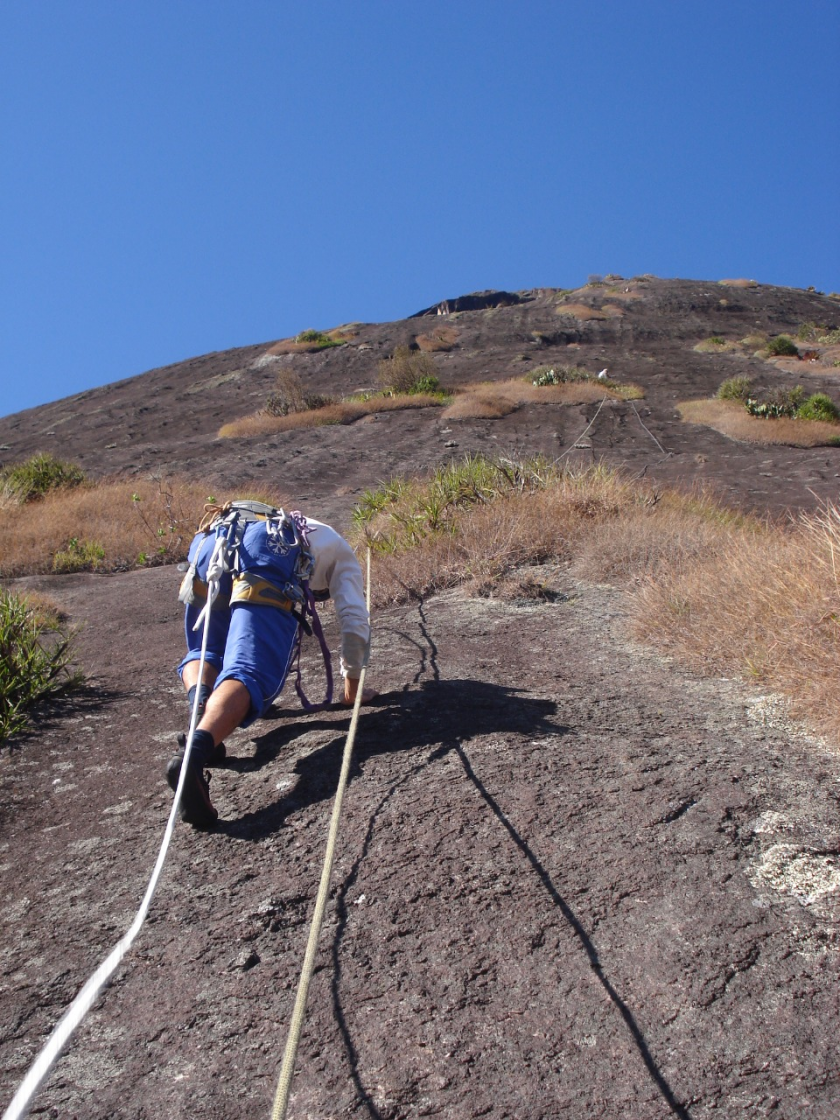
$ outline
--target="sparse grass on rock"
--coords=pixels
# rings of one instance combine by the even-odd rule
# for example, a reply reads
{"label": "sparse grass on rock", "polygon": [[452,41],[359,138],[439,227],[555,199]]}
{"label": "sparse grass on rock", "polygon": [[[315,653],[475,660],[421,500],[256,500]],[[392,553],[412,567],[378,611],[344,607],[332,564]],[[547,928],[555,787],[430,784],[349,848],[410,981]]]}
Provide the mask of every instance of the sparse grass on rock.
{"label": "sparse grass on rock", "polygon": [[308,328],[292,338],[282,340],[276,343],[267,350],[267,354],[274,355],[309,353],[315,353],[322,350],[343,345],[353,339],[357,335],[353,324],[324,331]]}
{"label": "sparse grass on rock", "polygon": [[107,480],[97,483],[49,493],[28,507],[24,518],[17,509],[0,509],[0,577],[7,578],[21,575],[90,570],[108,572],[182,561],[202,515],[204,504],[211,496],[201,484],[175,480]]}
{"label": "sparse grass on rock", "polygon": [[244,438],[265,436],[291,430],[310,429],[325,426],[351,424],[367,415],[384,412],[435,407],[441,407],[448,399],[445,394],[417,392],[411,394],[395,393],[388,395],[383,393],[370,395],[366,394],[299,412],[291,412],[285,415],[276,415],[263,411],[227,423],[220,428],[218,434],[219,438]]}
{"label": "sparse grass on rock", "polygon": [[719,336],[712,336],[694,345],[694,351],[702,353],[727,353],[738,352],[740,348],[738,344]]}
{"label": "sparse grass on rock", "polygon": [[631,592],[630,623],[635,636],[712,675],[734,674],[786,695],[794,712],[817,729],[835,736],[840,734],[840,582],[836,568],[840,549],[840,510],[830,505],[795,522],[776,523],[729,510],[705,492],[683,493],[633,481],[599,464],[581,471],[540,460],[489,460],[472,456],[418,480],[396,479],[365,495],[356,512],[356,540],[376,550],[374,601],[380,604],[418,598],[458,584],[479,595],[503,594],[506,580],[519,566],[563,561],[572,574],[591,581],[619,583]]}
{"label": "sparse grass on rock", "polygon": [[453,348],[458,338],[458,332],[454,327],[444,324],[416,337],[416,342],[420,350],[427,352],[448,352]]}
{"label": "sparse grass on rock", "polygon": [[496,382],[481,382],[465,386],[458,390],[452,402],[444,409],[443,418],[447,420],[482,419],[499,419],[523,406],[550,403],[569,406],[596,402],[607,398],[617,400],[643,399],[645,392],[637,385],[609,380],[602,381],[583,370],[570,371],[559,367],[537,367],[524,378],[519,377]]}
{"label": "sparse grass on rock", "polygon": [[804,448],[811,447],[840,445],[840,425],[823,421],[780,416],[771,421],[763,417],[748,414],[742,402],[735,400],[715,400],[682,401],[677,407],[680,415],[685,422],[705,425],[730,438],[748,443],[765,444],[778,444]]}
{"label": "sparse grass on rock", "polygon": [[765,525],[723,534],[716,546],[696,554],[690,565],[670,563],[640,589],[634,610],[634,629],[639,638],[658,644],[691,665],[713,675],[736,674],[786,695],[794,712],[815,728],[836,737],[840,734],[840,682],[836,671],[840,652],[840,592],[836,564],[840,549],[840,511],[830,504],[814,515],[804,515],[793,525]]}

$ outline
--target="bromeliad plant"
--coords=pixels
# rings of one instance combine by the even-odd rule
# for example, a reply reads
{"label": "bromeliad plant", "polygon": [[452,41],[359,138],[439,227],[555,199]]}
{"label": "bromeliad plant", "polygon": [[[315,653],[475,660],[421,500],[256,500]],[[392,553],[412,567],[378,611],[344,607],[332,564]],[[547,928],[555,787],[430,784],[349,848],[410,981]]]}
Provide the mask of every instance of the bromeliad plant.
{"label": "bromeliad plant", "polygon": [[58,696],[80,686],[84,679],[80,671],[72,667],[72,651],[73,631],[63,623],[59,614],[52,606],[41,601],[0,590],[0,744],[27,727],[32,709],[42,701]]}
{"label": "bromeliad plant", "polygon": [[527,492],[543,489],[558,472],[558,468],[540,456],[525,460],[503,458],[492,460],[480,455],[467,455],[464,459],[441,464],[429,478],[418,480],[394,479],[364,493],[353,513],[354,525],[374,551],[389,553],[412,547],[428,536],[453,530],[459,513],[473,506],[487,504],[506,494]]}

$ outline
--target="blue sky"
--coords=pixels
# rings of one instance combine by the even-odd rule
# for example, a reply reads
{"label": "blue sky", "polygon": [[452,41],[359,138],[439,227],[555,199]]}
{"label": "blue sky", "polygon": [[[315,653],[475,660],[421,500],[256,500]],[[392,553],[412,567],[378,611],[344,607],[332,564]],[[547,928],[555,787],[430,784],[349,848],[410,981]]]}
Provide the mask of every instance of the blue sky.
{"label": "blue sky", "polygon": [[354,320],[381,321],[403,317],[440,299],[479,289],[579,285],[593,272],[710,278],[736,277],[828,291],[840,289],[840,78],[840,7],[835,0],[734,0],[571,3],[560,0],[401,3],[397,0],[283,2],[11,0],[0,9],[0,414],[4,415],[191,356]]}

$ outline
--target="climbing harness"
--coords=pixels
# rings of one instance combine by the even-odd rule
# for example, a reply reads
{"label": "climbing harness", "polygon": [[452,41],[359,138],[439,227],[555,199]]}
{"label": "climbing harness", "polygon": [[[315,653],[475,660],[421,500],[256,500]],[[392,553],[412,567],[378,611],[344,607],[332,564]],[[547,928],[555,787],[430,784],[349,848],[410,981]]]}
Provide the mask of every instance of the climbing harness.
{"label": "climbing harness", "polygon": [[[290,1026],[271,1114],[271,1120],[285,1120],[298,1046],[302,1029],[309,987],[314,968],[316,954],[328,896],[343,799],[348,781],[353,748],[363,695],[366,671],[363,667],[359,680],[357,692],[342,760],[342,764],[330,824],[321,878]],[[366,602],[370,610],[371,551],[368,547],[366,569]]]}

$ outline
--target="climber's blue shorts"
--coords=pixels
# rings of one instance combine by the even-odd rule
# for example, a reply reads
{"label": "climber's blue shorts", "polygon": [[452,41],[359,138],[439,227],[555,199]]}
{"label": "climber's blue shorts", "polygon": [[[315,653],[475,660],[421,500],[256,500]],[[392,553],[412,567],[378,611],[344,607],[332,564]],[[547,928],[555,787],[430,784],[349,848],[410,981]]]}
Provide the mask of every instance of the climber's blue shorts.
{"label": "climber's blue shorts", "polygon": [[[240,601],[228,606],[232,583],[231,575],[227,574],[221,580],[220,592],[211,609],[205,662],[220,671],[213,688],[228,679],[239,680],[248,690],[252,706],[241,726],[245,727],[264,714],[283,687],[290,667],[298,628],[297,618],[289,611],[268,605]],[[200,660],[204,625],[193,629],[205,602],[203,598],[186,606],[185,625],[187,653],[177,669],[181,675],[188,662]],[[189,554],[190,562],[195,562],[197,578],[206,582],[207,567],[215,544],[214,535],[199,534],[192,543]],[[248,534],[264,527],[259,523],[248,527]],[[268,578],[272,574],[264,562],[259,566]],[[259,565],[249,564],[248,569]]]}

